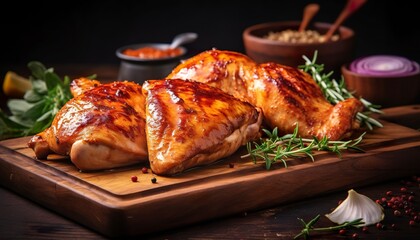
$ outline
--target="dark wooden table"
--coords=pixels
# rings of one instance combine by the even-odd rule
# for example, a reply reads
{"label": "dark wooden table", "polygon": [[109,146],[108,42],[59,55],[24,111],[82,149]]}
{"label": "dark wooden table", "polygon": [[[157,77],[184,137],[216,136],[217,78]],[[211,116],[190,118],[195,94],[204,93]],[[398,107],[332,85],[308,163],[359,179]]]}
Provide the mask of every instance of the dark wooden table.
{"label": "dark wooden table", "polygon": [[[339,191],[332,193],[319,195],[311,198],[266,209],[261,209],[251,212],[244,212],[240,214],[219,219],[214,219],[189,226],[137,237],[135,239],[291,239],[301,231],[302,225],[298,218],[308,221],[320,213],[321,217],[314,227],[324,227],[335,226],[324,215],[336,207],[339,201],[347,198],[347,191]],[[106,237],[43,207],[22,196],[16,194],[13,190],[0,187],[0,239],[106,239]],[[311,239],[355,239],[351,236],[356,232],[359,239],[420,239],[420,220],[410,226],[409,221],[415,217],[403,212],[401,216],[394,216],[394,209],[386,207],[385,211],[384,228],[379,228],[370,225],[367,233],[359,229],[349,229],[345,235],[340,235],[335,231],[321,232],[315,232],[311,235]],[[413,210],[419,219],[420,183],[420,173],[416,176],[408,176],[363,186],[354,190],[369,197],[374,200],[384,197],[391,198],[385,195],[387,191],[392,191],[394,195],[401,195],[400,189],[405,186],[410,194],[414,195]],[[75,65],[70,67],[64,66],[57,66],[55,71],[60,75],[67,74],[72,78],[94,74],[98,74],[98,79],[104,81],[111,81],[116,79],[118,69],[118,65],[100,66],[79,66]],[[388,119],[403,125],[408,125],[413,128],[420,129],[420,119]],[[7,100],[4,96],[0,94],[2,109]],[[390,226],[395,223],[395,229]]]}

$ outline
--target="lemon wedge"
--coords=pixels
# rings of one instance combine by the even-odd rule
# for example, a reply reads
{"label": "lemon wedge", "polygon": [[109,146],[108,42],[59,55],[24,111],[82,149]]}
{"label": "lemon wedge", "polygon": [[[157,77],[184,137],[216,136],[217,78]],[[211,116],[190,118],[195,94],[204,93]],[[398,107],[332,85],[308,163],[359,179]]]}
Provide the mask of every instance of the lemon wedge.
{"label": "lemon wedge", "polygon": [[31,89],[32,86],[30,81],[28,79],[21,76],[12,71],[8,71],[5,76],[3,84],[3,91],[6,96],[14,98],[22,98],[27,90]]}

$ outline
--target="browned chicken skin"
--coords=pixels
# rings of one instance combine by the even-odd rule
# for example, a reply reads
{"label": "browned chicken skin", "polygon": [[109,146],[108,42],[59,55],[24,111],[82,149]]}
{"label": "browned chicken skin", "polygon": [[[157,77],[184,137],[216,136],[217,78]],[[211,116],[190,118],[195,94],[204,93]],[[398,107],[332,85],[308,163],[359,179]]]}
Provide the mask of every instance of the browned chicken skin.
{"label": "browned chicken skin", "polygon": [[82,171],[106,169],[134,164],[143,161],[147,161],[147,146],[145,132],[144,96],[140,85],[132,82],[116,82],[101,85],[98,81],[84,78],[74,80],[71,85],[71,90],[75,97],[65,104],[53,120],[51,127],[33,137],[27,145],[33,148],[37,158],[44,159],[51,152],[63,155],[69,155],[72,162]]}
{"label": "browned chicken skin", "polygon": [[28,143],[39,159],[46,158],[51,153],[69,155],[72,162],[82,171],[114,168],[149,160],[151,168],[156,174],[171,175],[196,166],[205,165],[230,155],[247,142],[259,138],[262,118],[270,128],[277,127],[281,133],[291,133],[298,124],[300,137],[328,137],[331,141],[348,137],[358,126],[355,116],[357,112],[362,110],[362,102],[352,97],[333,106],[324,97],[319,87],[308,74],[296,68],[274,63],[257,64],[245,55],[228,51],[210,50],[197,55],[185,61],[175,68],[166,80],[148,80],[143,86],[127,81],[102,84],[98,81],[83,78],[74,80],[70,86],[74,96],[57,114],[50,128],[34,136]]}
{"label": "browned chicken skin", "polygon": [[310,137],[315,136],[319,138],[327,137],[331,140],[338,140],[349,136],[353,130],[359,127],[359,123],[355,119],[356,113],[362,110],[362,102],[352,97],[333,106],[324,97],[319,87],[310,75],[296,68],[275,63],[256,64],[253,60],[242,54],[236,52],[215,50],[209,50],[196,55],[177,66],[166,78],[172,78],[187,79],[205,83],[218,88],[238,98],[249,102],[263,111],[265,123],[272,128],[277,127],[281,133],[292,133],[298,123],[300,137]]}
{"label": "browned chicken skin", "polygon": [[154,173],[162,175],[170,175],[178,173],[195,166],[205,165],[232,154],[241,146],[252,140],[259,138],[262,119],[262,113],[250,104],[242,101],[218,89],[202,83],[171,79],[169,80],[148,80],[143,85],[143,91],[146,96],[146,127],[150,166]]}

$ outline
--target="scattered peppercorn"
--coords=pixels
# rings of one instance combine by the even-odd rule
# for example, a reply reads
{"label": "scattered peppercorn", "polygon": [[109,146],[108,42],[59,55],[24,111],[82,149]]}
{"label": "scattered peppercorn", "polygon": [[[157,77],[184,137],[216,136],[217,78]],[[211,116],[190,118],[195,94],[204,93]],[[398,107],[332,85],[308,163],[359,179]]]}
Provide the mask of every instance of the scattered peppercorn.
{"label": "scattered peppercorn", "polygon": [[397,230],[396,224],[392,223],[394,224],[391,224],[391,229],[396,230]]}
{"label": "scattered peppercorn", "polygon": [[[415,209],[415,204],[419,201],[415,199],[415,192],[410,189],[412,189],[420,186],[417,182],[420,182],[420,177],[415,176],[410,179],[405,179],[401,181],[402,187],[401,186],[398,192],[398,189],[393,191],[389,190],[384,193],[385,196],[380,197],[375,200],[375,202],[383,207],[385,215],[387,214],[393,215],[401,218],[408,217],[408,225],[411,227],[417,227],[420,221],[420,212]],[[389,222],[385,218],[384,222],[379,222],[374,225],[377,229],[385,231],[389,228],[395,231],[399,230],[399,227],[395,223]],[[350,234],[347,229],[340,229],[338,232],[339,235],[347,235],[352,237],[352,239],[359,239],[360,232],[354,232]],[[364,234],[369,232],[368,226],[365,226],[361,230]],[[343,201],[341,200],[337,202],[339,204]]]}
{"label": "scattered peppercorn", "polygon": [[138,180],[137,176],[132,176],[131,179],[132,182],[137,182]]}
{"label": "scattered peppercorn", "polygon": [[394,216],[398,216],[397,217],[401,216],[401,212],[399,210],[395,210],[394,212]]}
{"label": "scattered peppercorn", "polygon": [[157,181],[157,180],[154,176],[151,180],[152,183],[156,183]]}
{"label": "scattered peppercorn", "polygon": [[148,173],[148,169],[145,167],[144,167],[141,169],[142,173],[146,174],[144,173]]}
{"label": "scattered peppercorn", "polygon": [[369,232],[369,228],[366,226],[365,225],[362,229],[362,232],[367,233]]}

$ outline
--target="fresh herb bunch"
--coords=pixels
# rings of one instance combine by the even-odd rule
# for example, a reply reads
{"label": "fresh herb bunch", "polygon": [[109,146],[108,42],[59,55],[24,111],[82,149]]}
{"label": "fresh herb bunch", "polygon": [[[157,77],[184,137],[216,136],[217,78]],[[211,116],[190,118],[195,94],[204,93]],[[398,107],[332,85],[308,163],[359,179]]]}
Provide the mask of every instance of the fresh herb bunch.
{"label": "fresh herb bunch", "polygon": [[[324,69],[324,65],[316,63],[318,51],[315,51],[312,61],[307,56],[303,56],[305,63],[304,65],[300,65],[299,68],[308,73],[312,75],[313,78],[316,82],[321,88],[323,93],[326,98],[330,103],[335,104],[346,99],[354,97],[352,93],[347,90],[344,80],[343,76],[341,76],[341,80],[338,82],[334,79],[329,79],[333,73],[332,71],[327,74],[323,73]],[[379,110],[380,106],[371,103],[365,99],[359,98],[362,103],[367,111],[363,112],[358,112],[356,116],[357,120],[362,124],[360,125],[365,125],[370,130],[372,130],[374,126],[383,127],[383,126],[380,122],[369,116],[372,113],[377,113],[382,114],[383,112]]]}
{"label": "fresh herb bunch", "polygon": [[346,229],[352,227],[358,227],[359,225],[364,223],[362,218],[356,219],[352,221],[348,222],[345,222],[339,225],[333,226],[331,227],[315,228],[314,225],[319,219],[321,215],[317,215],[316,217],[311,220],[307,223],[302,219],[300,218],[297,219],[303,224],[303,228],[301,232],[293,238],[295,239],[299,239],[298,238],[303,236],[305,238],[303,239],[308,239],[309,236],[311,231],[334,231],[342,229]]}
{"label": "fresh herb bunch", "polygon": [[51,125],[53,119],[57,113],[66,102],[72,98],[70,87],[70,78],[66,75],[63,80],[55,73],[53,68],[47,68],[41,63],[37,61],[32,61],[27,65],[32,74],[29,78],[32,85],[31,89],[25,92],[23,99],[13,99],[9,100],[7,105],[11,112],[11,116],[0,110],[0,139],[4,139],[32,135],[42,131]]}
{"label": "fresh herb bunch", "polygon": [[[365,133],[364,133],[356,139],[345,141],[329,141],[327,137],[320,139],[313,137],[313,139],[307,139],[298,137],[298,126],[296,126],[294,130],[293,134],[287,134],[281,137],[278,136],[278,129],[274,128],[272,132],[266,129],[262,129],[268,137],[260,139],[260,143],[256,142],[248,142],[247,145],[248,154],[242,156],[242,158],[251,157],[256,164],[257,159],[263,159],[266,165],[266,169],[269,170],[272,164],[278,161],[281,161],[287,169],[287,164],[286,160],[291,158],[308,157],[313,161],[314,161],[313,151],[326,151],[335,153],[341,157],[341,151],[350,149],[362,152],[364,151],[356,146],[361,142]],[[255,148],[252,147],[253,144]]]}

